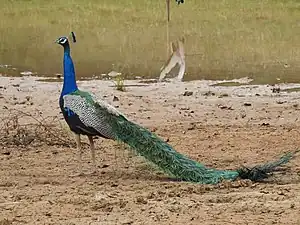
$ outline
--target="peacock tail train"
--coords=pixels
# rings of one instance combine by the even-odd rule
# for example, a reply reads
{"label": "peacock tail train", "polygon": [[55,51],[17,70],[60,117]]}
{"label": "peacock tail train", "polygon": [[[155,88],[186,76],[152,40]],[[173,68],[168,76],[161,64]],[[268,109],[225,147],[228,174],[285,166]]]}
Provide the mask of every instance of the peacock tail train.
{"label": "peacock tail train", "polygon": [[294,154],[288,153],[278,160],[274,162],[269,162],[265,164],[256,166],[252,168],[242,168],[235,170],[218,170],[213,168],[209,168],[201,164],[174,150],[171,146],[156,135],[143,127],[130,121],[114,108],[103,101],[98,99],[86,92],[78,90],[65,97],[65,106],[68,107],[77,114],[82,121],[88,126],[94,127],[108,138],[128,144],[137,153],[156,165],[167,174],[178,180],[206,184],[216,184],[224,180],[236,180],[237,178],[248,179],[256,181],[266,178],[270,172],[274,171],[274,169],[286,163],[292,158]]}
{"label": "peacock tail train", "polygon": [[138,153],[157,166],[169,175],[182,181],[196,182],[206,184],[215,184],[219,182],[223,179],[229,180],[233,180],[240,174],[235,171],[231,171],[211,169],[195,161],[176,151],[167,143],[153,133],[142,127],[128,120],[118,121],[114,124],[114,128],[117,139],[127,144]]}
{"label": "peacock tail train", "polygon": [[[297,151],[293,153],[289,153],[283,156],[279,160],[272,162],[268,162],[262,165],[258,165],[251,168],[242,168],[235,170],[218,170],[213,168],[209,168],[202,164],[178,152],[156,135],[143,127],[130,121],[116,109],[102,100],[97,98],[89,93],[81,91],[77,88],[74,66],[70,54],[70,46],[66,37],[59,37],[56,42],[64,47],[64,83],[59,103],[66,121],[72,131],[78,135],[82,134],[92,136],[96,135],[128,144],[137,153],[156,165],[163,171],[174,178],[183,181],[193,182],[205,184],[215,184],[225,180],[234,180],[238,178],[247,179],[257,181],[265,178],[278,167],[290,161]],[[74,33],[71,34],[74,42],[76,41]]]}
{"label": "peacock tail train", "polygon": [[119,120],[113,123],[113,128],[117,139],[127,144],[139,154],[143,156],[148,160],[156,165],[166,173],[171,176],[178,179],[178,180],[206,184],[216,184],[224,180],[234,180],[238,178],[248,179],[256,181],[266,178],[268,174],[278,167],[288,162],[292,158],[293,154],[290,153],[285,155],[275,162],[269,162],[265,164],[256,166],[250,169],[246,168],[242,168],[237,170],[218,170],[213,168],[209,168],[198,162],[191,159],[175,150],[167,143],[153,133],[142,127],[128,120]]}

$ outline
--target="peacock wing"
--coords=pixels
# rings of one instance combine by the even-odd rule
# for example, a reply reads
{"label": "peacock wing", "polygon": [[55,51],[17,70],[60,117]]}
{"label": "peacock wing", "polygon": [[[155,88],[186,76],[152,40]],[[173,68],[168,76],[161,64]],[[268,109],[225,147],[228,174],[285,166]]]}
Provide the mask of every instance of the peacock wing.
{"label": "peacock wing", "polygon": [[93,96],[89,95],[85,92],[80,92],[78,91],[73,93],[63,96],[64,102],[64,108],[67,108],[74,112],[79,118],[80,120],[85,126],[94,128],[98,132],[103,136],[112,139],[116,139],[110,121],[115,117],[119,115],[114,112],[112,108],[108,107],[104,104],[99,103],[94,100]]}

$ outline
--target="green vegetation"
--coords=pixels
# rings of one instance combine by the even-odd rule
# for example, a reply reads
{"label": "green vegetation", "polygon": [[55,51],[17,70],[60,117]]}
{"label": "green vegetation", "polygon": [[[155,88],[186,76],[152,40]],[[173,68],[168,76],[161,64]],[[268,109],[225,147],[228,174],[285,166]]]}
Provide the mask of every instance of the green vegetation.
{"label": "green vegetation", "polygon": [[116,90],[124,92],[125,90],[125,86],[124,81],[125,83],[124,77],[121,75],[119,75],[115,77],[114,76],[113,80],[115,84]]}
{"label": "green vegetation", "polygon": [[[103,0],[99,1],[91,0],[55,0],[51,1],[41,0],[0,0],[1,7],[0,22],[0,64],[12,64],[16,67],[39,72],[48,75],[61,72],[62,48],[53,43],[58,36],[68,35],[71,30],[76,33],[78,42],[72,45],[72,52],[78,76],[82,77],[107,73],[112,70],[113,64],[122,65],[122,73],[126,75],[126,79],[137,76],[150,77],[154,78],[159,76],[159,70],[166,59],[166,13],[165,0]],[[300,3],[296,0],[265,0],[261,1],[245,0],[224,0],[220,1],[186,0],[184,4],[178,6],[173,0],[171,6],[170,41],[176,40],[179,36],[184,35],[186,40],[185,46],[187,66],[187,73],[184,80],[197,79],[229,79],[247,76],[254,78],[256,83],[277,83],[276,77],[282,81],[296,82],[300,80],[299,72],[300,52],[299,44],[300,26]]]}

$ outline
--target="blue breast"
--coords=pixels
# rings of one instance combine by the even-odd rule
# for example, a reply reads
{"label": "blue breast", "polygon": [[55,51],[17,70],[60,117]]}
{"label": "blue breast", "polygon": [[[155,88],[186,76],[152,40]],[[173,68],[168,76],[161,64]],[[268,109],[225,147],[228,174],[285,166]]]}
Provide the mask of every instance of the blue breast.
{"label": "blue breast", "polygon": [[74,66],[70,53],[70,47],[68,43],[64,46],[64,57],[63,61],[64,73],[64,81],[62,91],[60,96],[59,101],[60,108],[65,120],[69,126],[72,131],[77,134],[89,135],[92,136],[96,135],[103,136],[93,128],[91,127],[87,127],[87,126],[83,124],[78,115],[71,110],[71,109],[64,107],[64,103],[63,96],[70,94],[73,92],[78,90],[77,84],[76,83],[76,79]]}

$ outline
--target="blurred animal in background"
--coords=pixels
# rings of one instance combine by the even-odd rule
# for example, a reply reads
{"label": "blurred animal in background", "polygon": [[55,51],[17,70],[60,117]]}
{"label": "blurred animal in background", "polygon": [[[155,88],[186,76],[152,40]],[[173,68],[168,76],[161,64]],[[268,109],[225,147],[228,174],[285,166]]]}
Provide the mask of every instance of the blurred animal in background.
{"label": "blurred animal in background", "polygon": [[[185,59],[184,43],[185,41],[184,37],[180,37],[175,43],[173,41],[171,44],[171,54],[164,66],[161,69],[160,75],[158,81],[160,82],[164,80],[167,75],[174,71],[175,75],[176,73],[176,79],[181,82],[184,76],[186,66]],[[177,68],[175,67],[178,66]]]}

